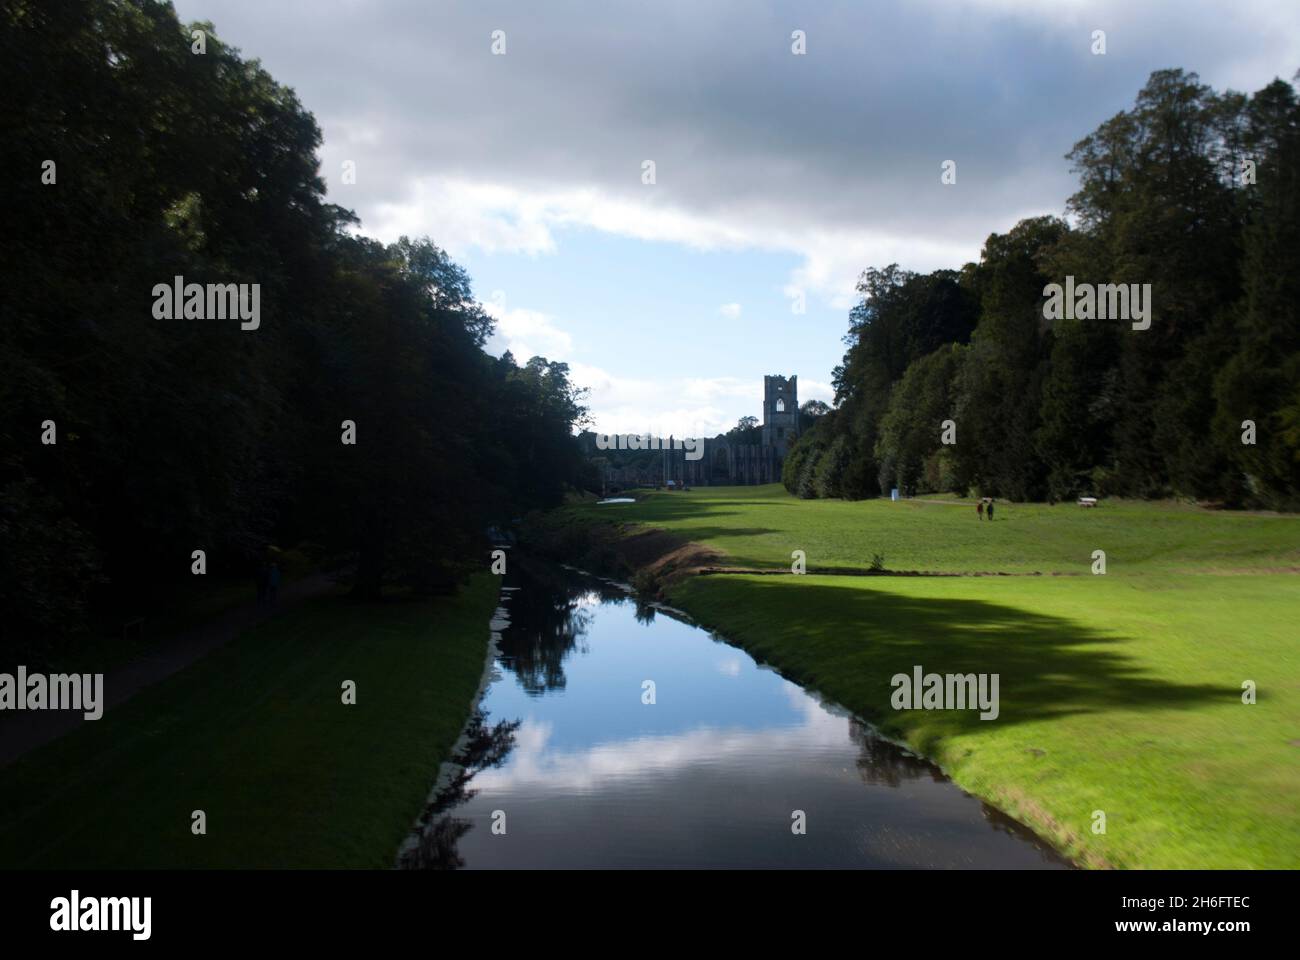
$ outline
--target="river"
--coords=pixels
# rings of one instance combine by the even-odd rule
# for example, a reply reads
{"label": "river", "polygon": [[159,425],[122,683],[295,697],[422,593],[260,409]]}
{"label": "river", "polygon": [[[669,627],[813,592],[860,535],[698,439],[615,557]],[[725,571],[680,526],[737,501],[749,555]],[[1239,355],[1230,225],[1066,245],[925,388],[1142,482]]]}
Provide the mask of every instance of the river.
{"label": "river", "polygon": [[638,599],[613,582],[514,555],[502,590],[495,663],[460,758],[465,772],[438,793],[402,858],[402,866],[432,868],[1062,868],[1069,867],[1029,830],[956,787],[935,765],[877,736],[870,726],[796,685],[680,615]]}

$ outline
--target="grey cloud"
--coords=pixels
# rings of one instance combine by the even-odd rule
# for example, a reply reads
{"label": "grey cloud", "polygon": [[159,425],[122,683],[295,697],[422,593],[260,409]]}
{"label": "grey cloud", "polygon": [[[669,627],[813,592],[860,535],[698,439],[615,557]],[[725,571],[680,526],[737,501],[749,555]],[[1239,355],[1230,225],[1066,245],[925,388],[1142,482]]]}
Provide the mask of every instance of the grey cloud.
{"label": "grey cloud", "polygon": [[[183,19],[212,19],[219,35],[264,62],[278,79],[294,87],[325,129],[327,159],[356,158],[361,177],[345,194],[335,187],[335,170],[325,167],[334,198],[369,218],[379,203],[402,203],[421,176],[455,177],[539,191],[593,186],[611,195],[644,200],[639,163],[652,158],[659,167],[654,200],[704,216],[809,229],[865,229],[937,240],[978,238],[1028,212],[1059,211],[1073,184],[1063,154],[1097,123],[1128,105],[1150,70],[1173,65],[1196,70],[1216,86],[1243,76],[1258,86],[1297,67],[1297,15],[1282,6],[1235,4],[1230,15],[1211,3],[1045,5],[1030,14],[1003,2],[758,3],[741,0],[662,0],[653,4],[612,3],[326,2],[314,0],[177,0]],[[939,188],[939,163],[958,161],[958,188]],[[1089,34],[1098,26],[1108,32],[1108,55],[1091,57]],[[508,55],[491,56],[489,35],[494,28],[507,31]],[[790,54],[790,32],[807,31],[808,55]],[[1290,27],[1261,31],[1261,21]]]}

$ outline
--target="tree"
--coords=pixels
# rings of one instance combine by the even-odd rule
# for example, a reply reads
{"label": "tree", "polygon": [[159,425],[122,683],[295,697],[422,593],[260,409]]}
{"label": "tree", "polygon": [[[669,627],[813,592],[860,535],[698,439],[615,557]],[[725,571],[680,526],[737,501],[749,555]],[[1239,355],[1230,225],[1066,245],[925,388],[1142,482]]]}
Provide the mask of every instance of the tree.
{"label": "tree", "polygon": [[[979,490],[1016,499],[1070,496],[1081,492],[1153,496],[1171,493],[1289,509],[1300,504],[1300,279],[1300,111],[1294,86],[1277,80],[1252,96],[1214,92],[1192,73],[1165,69],[1153,73],[1130,108],[1104,122],[1069,152],[1080,186],[1066,205],[1074,226],[1057,217],[1035,217],[987,239],[978,262],[954,271],[917,274],[892,266],[864,271],[850,316],[844,360],[834,371],[836,409],[790,453],[784,482],[801,495],[817,495],[817,464],[838,437],[848,457],[834,472],[843,495],[868,496],[888,485]],[[1134,316],[1044,320],[1045,287],[1069,277],[1081,285],[1149,284],[1150,327],[1133,329]],[[946,388],[959,442],[950,448],[934,448],[933,418],[942,392],[935,351],[948,344],[964,347]]]}
{"label": "tree", "polygon": [[[889,406],[881,420],[875,455],[880,465],[879,483],[882,490],[897,487],[910,495],[923,488],[930,493],[940,488],[925,477],[927,465],[943,446],[944,423],[953,417],[953,391],[958,373],[968,348],[953,344],[941,348],[911,364],[891,393]],[[956,436],[959,446],[963,436],[958,432]]]}
{"label": "tree", "polygon": [[725,438],[732,444],[757,444],[761,442],[761,428],[757,417],[747,415],[740,418],[736,427],[734,427],[725,434]]}
{"label": "tree", "polygon": [[[564,365],[533,357],[523,368],[482,351],[492,326],[463,269],[430,240],[403,238],[391,247],[352,233],[356,216],[326,202],[318,169],[319,127],[293,93],[221,40],[208,23],[206,55],[196,57],[171,5],[142,0],[52,0],[0,8],[0,80],[7,92],[0,151],[6,230],[0,232],[0,256],[9,268],[0,291],[0,537],[0,601],[6,642],[33,665],[88,629],[116,634],[123,620],[187,582],[191,550],[203,547],[211,570],[227,582],[248,572],[270,545],[307,541],[355,566],[355,595],[372,599],[392,584],[420,592],[449,589],[480,560],[485,524],[558,500],[567,484],[582,481],[573,430],[585,413]],[[179,275],[187,283],[246,284],[259,290],[259,327],[246,332],[237,320],[155,317],[151,291]],[[57,445],[39,442],[45,420],[57,426]],[[340,442],[345,419],[358,431],[355,445]]]}
{"label": "tree", "polygon": [[1022,500],[1042,496],[1044,471],[1035,449],[1033,436],[1038,428],[1041,388],[1052,338],[1044,328],[1042,305],[1044,285],[1052,279],[1044,260],[1069,231],[1058,218],[1042,217],[1021,221],[1006,234],[992,234],[986,241],[980,262],[966,275],[981,303],[981,311],[952,401],[952,414],[959,429],[955,455],[959,473],[982,492]]}

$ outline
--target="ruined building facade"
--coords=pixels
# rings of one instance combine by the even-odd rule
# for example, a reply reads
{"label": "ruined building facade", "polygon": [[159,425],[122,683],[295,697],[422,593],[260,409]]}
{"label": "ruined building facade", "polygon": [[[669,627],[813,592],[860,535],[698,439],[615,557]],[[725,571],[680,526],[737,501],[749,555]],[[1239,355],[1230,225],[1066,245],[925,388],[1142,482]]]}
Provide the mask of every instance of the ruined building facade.
{"label": "ruined building facade", "polygon": [[626,487],[649,484],[665,484],[669,481],[690,486],[767,484],[780,482],[784,459],[799,435],[799,408],[796,376],[765,375],[760,442],[756,444],[734,444],[723,435],[704,439],[703,456],[695,460],[687,460],[684,449],[664,449],[656,452],[652,461],[636,467],[610,467],[606,472],[607,484],[612,487]]}
{"label": "ruined building facade", "polygon": [[782,460],[792,446],[799,433],[799,412],[797,392],[797,376],[793,375],[788,378],[774,375],[764,377],[764,396],[762,426],[762,447],[775,449]]}

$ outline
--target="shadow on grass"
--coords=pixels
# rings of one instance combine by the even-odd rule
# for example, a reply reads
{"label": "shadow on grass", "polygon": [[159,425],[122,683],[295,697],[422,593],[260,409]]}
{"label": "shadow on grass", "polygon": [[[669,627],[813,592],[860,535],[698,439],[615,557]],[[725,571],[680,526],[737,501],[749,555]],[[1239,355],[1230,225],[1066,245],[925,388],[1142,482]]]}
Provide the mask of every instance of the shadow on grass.
{"label": "shadow on grass", "polygon": [[[884,729],[904,730],[921,750],[947,735],[975,732],[984,725],[1005,725],[1118,709],[1166,710],[1237,701],[1240,691],[1234,687],[1170,682],[1147,673],[1123,649],[1137,640],[1095,629],[1067,618],[1036,613],[985,600],[907,597],[865,586],[860,580],[842,587],[793,577],[755,580],[711,576],[707,587],[688,586],[687,609],[696,610],[725,636],[732,635],[759,657],[767,658],[791,678],[811,686],[878,723]],[[999,717],[981,722],[978,710],[892,710],[890,677],[899,673],[910,675],[918,664],[926,674],[999,674]]]}

